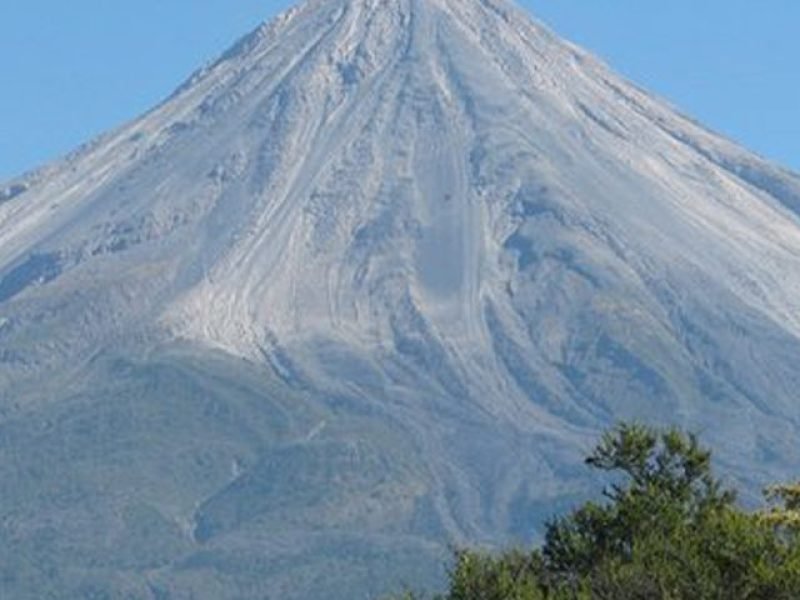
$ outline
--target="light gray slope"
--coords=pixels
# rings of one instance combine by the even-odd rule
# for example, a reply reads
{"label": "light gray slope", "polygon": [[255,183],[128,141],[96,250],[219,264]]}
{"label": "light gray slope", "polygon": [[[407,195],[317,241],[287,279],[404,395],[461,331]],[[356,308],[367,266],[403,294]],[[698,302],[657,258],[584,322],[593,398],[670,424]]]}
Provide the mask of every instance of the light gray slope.
{"label": "light gray slope", "polygon": [[621,417],[676,422],[702,430],[727,469],[744,474],[748,488],[789,475],[798,462],[800,331],[800,179],[707,131],[621,79],[584,52],[561,41],[511,5],[493,0],[328,0],[304,4],[251,34],[150,113],[81,149],[61,162],[0,186],[0,492],[0,546],[25,564],[13,581],[16,597],[42,597],[43,588],[91,586],[113,597],[221,597],[342,598],[388,587],[393,577],[435,578],[447,542],[499,542],[536,537],[541,520],[589,490],[579,459],[598,429]]}

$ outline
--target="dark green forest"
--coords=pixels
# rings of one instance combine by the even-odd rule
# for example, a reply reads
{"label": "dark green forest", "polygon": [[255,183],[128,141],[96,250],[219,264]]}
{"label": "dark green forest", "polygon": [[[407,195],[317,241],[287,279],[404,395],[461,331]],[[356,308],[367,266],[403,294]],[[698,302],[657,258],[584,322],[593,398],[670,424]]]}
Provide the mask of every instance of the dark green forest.
{"label": "dark green forest", "polygon": [[779,484],[765,490],[765,506],[759,510],[748,510],[738,505],[736,491],[724,485],[713,473],[711,451],[701,445],[697,437],[674,428],[660,430],[637,424],[623,423],[606,433],[586,461],[589,467],[606,472],[610,481],[601,501],[590,501],[548,523],[542,546],[528,550],[513,549],[498,554],[472,550],[456,551],[446,592],[433,595],[417,590],[402,593],[393,600],[689,600],[800,599],[800,484]]}

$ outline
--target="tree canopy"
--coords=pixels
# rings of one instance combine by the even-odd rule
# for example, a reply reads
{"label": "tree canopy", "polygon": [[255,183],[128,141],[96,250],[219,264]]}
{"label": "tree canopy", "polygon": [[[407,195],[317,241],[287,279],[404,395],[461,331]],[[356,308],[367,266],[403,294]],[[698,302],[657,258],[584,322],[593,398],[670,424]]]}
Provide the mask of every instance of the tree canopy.
{"label": "tree canopy", "polygon": [[[434,600],[781,600],[800,598],[800,484],[779,484],[764,491],[769,504],[761,511],[750,512],[737,505],[735,490],[726,487],[713,473],[710,451],[702,446],[696,436],[672,427],[660,430],[638,424],[623,423],[606,433],[585,462],[591,467],[608,473],[611,479],[601,501],[590,501],[548,523],[542,546],[529,550],[513,550],[495,554],[469,550],[456,552],[446,593],[433,596]],[[402,599],[422,598],[409,592]]]}

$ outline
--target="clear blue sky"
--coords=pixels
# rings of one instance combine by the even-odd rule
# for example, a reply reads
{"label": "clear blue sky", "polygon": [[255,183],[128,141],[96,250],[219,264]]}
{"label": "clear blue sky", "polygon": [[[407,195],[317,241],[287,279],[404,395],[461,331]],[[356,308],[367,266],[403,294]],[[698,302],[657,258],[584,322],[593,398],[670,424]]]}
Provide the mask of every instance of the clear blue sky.
{"label": "clear blue sky", "polygon": [[[1,0],[0,9],[0,181],[56,157],[105,130],[142,113],[171,92],[191,72],[259,23],[292,3],[288,0],[141,0],[132,3],[115,0]],[[597,53],[625,76],[670,100],[683,111],[766,156],[800,171],[800,0],[521,0],[522,4],[562,35]]]}

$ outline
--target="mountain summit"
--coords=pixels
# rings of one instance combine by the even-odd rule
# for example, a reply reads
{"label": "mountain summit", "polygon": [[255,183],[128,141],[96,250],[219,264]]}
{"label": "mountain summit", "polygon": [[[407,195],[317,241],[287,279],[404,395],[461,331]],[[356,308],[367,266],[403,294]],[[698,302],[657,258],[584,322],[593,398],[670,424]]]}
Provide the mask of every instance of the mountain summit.
{"label": "mountain summit", "polygon": [[585,52],[560,40],[509,3],[495,0],[320,0],[305,3],[261,27],[190,79],[159,107],[54,164],[0,186],[0,578],[14,598],[70,597],[364,599],[406,581],[437,581],[448,543],[504,543],[535,538],[543,519],[587,493],[579,456],[597,430],[620,418],[673,422],[703,430],[725,464],[752,475],[746,486],[797,474],[800,415],[800,179],[719,137],[619,77]]}

